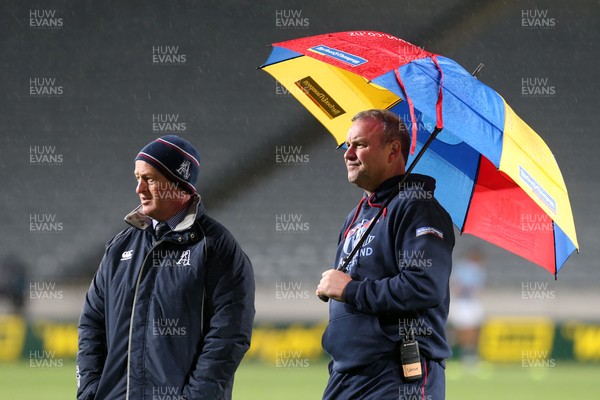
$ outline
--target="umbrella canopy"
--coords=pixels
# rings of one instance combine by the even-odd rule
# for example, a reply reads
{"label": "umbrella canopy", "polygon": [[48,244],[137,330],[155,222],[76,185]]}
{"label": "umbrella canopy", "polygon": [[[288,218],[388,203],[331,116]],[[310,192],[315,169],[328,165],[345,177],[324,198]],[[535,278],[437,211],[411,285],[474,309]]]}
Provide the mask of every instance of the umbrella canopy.
{"label": "umbrella canopy", "polygon": [[499,94],[479,81],[453,60],[426,51],[403,40],[382,32],[354,31],[313,36],[273,44],[272,53],[262,68],[276,79],[328,129],[339,144],[344,143],[353,116],[360,111],[373,108],[389,109],[403,117],[413,135],[410,162],[415,149],[420,149],[430,136],[434,126],[443,130],[430,145],[414,171],[432,176],[437,180],[436,197],[449,213],[458,229],[493,243],[541,266],[556,275],[571,254],[579,248],[567,190],[559,168],[548,146],[524,121],[520,119]]}

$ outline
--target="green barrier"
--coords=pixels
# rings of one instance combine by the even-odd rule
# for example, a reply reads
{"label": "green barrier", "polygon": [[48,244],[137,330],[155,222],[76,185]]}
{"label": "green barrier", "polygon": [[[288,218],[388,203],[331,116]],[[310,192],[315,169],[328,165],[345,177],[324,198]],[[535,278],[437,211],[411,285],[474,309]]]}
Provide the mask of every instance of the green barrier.
{"label": "green barrier", "polygon": [[600,325],[594,325],[577,322],[568,322],[561,326],[559,331],[561,337],[572,344],[572,352],[573,358],[579,361],[600,361]]}

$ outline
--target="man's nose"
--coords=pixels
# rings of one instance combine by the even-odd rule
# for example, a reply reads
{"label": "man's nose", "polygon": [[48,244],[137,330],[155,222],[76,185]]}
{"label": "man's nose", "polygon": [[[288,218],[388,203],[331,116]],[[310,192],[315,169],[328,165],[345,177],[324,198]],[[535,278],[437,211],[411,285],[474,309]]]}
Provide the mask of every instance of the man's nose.
{"label": "man's nose", "polygon": [[145,183],[142,179],[140,179],[137,184],[136,189],[136,193],[139,194],[146,190],[147,185]]}
{"label": "man's nose", "polygon": [[356,156],[354,148],[351,144],[347,149],[344,154],[344,159],[347,160],[351,160],[356,158]]}

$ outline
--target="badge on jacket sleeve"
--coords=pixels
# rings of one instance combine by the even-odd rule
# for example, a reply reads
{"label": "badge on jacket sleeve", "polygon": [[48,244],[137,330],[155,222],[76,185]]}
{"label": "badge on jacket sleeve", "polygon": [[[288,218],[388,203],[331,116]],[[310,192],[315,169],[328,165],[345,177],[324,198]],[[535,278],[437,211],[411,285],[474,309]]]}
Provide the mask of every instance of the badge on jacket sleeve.
{"label": "badge on jacket sleeve", "polygon": [[422,236],[423,235],[430,234],[438,237],[442,239],[444,238],[443,232],[435,228],[427,226],[427,227],[416,228],[416,237]]}

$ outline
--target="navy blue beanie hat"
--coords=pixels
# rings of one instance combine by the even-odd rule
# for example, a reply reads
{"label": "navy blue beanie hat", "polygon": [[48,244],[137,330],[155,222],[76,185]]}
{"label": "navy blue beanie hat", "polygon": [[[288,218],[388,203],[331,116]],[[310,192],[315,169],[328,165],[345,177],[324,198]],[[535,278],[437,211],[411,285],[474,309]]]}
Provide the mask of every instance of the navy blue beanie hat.
{"label": "navy blue beanie hat", "polygon": [[135,158],[135,160],[141,160],[150,164],[168,179],[181,185],[181,188],[192,194],[196,192],[195,184],[199,174],[200,158],[196,149],[187,141],[175,135],[167,135],[158,138],[144,147]]}

